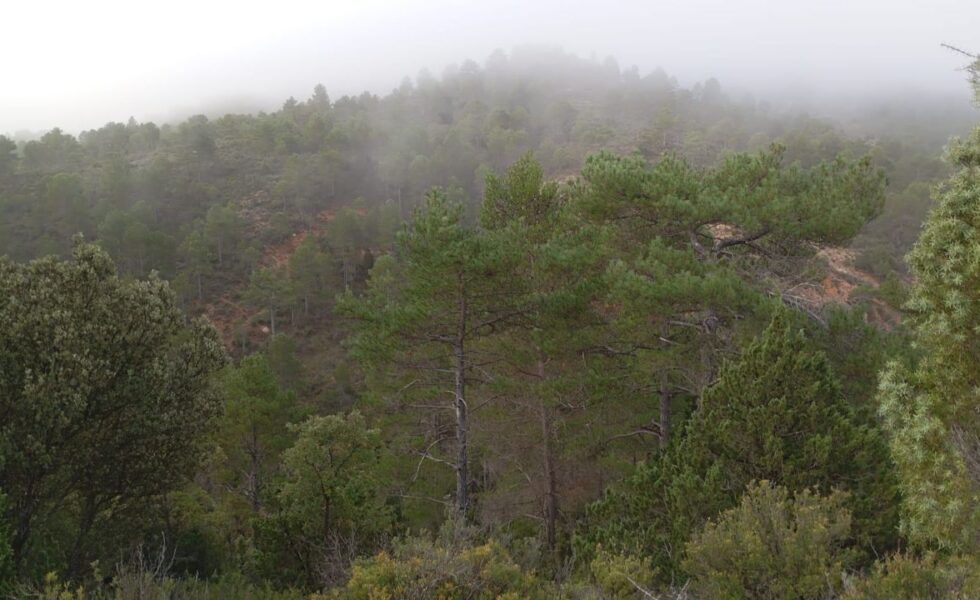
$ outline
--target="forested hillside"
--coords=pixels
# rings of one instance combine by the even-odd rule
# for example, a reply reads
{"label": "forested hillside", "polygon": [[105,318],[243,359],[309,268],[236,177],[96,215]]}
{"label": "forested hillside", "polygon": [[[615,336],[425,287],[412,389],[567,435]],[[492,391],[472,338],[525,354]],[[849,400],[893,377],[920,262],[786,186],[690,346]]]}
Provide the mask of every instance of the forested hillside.
{"label": "forested hillside", "polygon": [[685,89],[661,70],[647,74],[554,51],[521,50],[406,80],[388,95],[331,98],[324,86],[272,113],[195,116],[176,124],[114,123],[73,136],[56,128],[29,142],[0,137],[0,330],[0,590],[14,597],[223,598],[970,598],[980,596],[980,449],[977,410],[980,296],[980,130],[960,131],[957,118],[883,111],[855,126],[778,110],[761,101],[732,98],[715,79]]}

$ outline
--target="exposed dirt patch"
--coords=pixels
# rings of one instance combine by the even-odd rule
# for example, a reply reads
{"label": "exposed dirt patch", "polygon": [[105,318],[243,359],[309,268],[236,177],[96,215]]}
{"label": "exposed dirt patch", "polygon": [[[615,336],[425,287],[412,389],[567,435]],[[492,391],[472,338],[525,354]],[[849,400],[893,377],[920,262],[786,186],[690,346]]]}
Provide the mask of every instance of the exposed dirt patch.
{"label": "exposed dirt patch", "polygon": [[817,253],[817,258],[826,264],[827,271],[823,279],[816,283],[803,283],[784,291],[784,295],[803,304],[812,309],[821,309],[829,304],[853,305],[862,300],[869,302],[868,311],[866,317],[868,321],[887,330],[900,323],[901,317],[899,312],[878,298],[859,298],[859,291],[863,288],[877,289],[881,283],[876,277],[858,268],[854,264],[858,254],[854,250],[834,247],[823,247]]}

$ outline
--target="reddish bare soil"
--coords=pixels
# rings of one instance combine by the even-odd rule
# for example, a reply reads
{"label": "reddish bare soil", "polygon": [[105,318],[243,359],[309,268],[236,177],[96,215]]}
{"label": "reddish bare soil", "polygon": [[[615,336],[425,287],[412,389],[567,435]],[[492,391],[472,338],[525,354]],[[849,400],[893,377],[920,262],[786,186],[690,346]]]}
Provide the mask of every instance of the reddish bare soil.
{"label": "reddish bare soil", "polygon": [[[857,253],[853,250],[826,246],[818,251],[817,258],[823,261],[828,268],[825,277],[817,284],[804,284],[787,291],[817,308],[821,308],[832,303],[845,305],[854,304],[857,300],[855,292],[862,287],[877,289],[880,285],[880,281],[872,275],[853,266]],[[899,312],[878,298],[871,298],[867,317],[868,321],[886,329],[890,329],[899,323],[901,316]]]}

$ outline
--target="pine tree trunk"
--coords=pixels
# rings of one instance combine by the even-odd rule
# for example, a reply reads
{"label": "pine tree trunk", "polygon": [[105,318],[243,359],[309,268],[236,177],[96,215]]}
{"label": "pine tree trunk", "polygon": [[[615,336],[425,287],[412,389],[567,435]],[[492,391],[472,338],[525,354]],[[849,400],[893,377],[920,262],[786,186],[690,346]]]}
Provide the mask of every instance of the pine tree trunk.
{"label": "pine tree trunk", "polygon": [[465,398],[465,380],[466,358],[464,345],[466,330],[466,300],[463,289],[462,275],[458,279],[459,284],[457,331],[454,343],[455,373],[455,404],[457,448],[456,469],[456,508],[461,516],[465,516],[469,507],[468,488],[468,439],[467,406]]}
{"label": "pine tree trunk", "polygon": [[669,441],[671,422],[671,409],[670,402],[671,398],[666,369],[660,374],[660,395],[659,418],[659,429],[660,437],[659,444],[662,449],[667,447]]}
{"label": "pine tree trunk", "polygon": [[[551,416],[545,401],[540,399],[540,414],[541,430],[543,441],[543,459],[547,489],[545,499],[545,529],[547,547],[553,551],[556,543],[556,535],[558,512],[558,504],[557,481],[555,470],[552,442],[553,432]],[[545,376],[545,369],[543,360],[538,360],[538,375],[542,381]]]}
{"label": "pine tree trunk", "polygon": [[258,513],[260,509],[260,503],[259,492],[260,488],[259,473],[259,455],[258,438],[256,425],[253,420],[251,428],[251,438],[249,441],[250,469],[249,478],[249,494],[253,512]]}

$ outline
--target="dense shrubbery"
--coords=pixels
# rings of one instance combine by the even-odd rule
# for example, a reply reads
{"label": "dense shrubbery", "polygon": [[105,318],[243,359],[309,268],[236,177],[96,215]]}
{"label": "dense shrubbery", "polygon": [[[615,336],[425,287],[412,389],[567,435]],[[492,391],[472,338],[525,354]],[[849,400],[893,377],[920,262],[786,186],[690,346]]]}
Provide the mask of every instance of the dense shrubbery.
{"label": "dense shrubbery", "polygon": [[847,541],[850,534],[851,518],[844,506],[843,497],[837,493],[825,498],[804,489],[791,498],[785,489],[763,481],[748,486],[736,507],[725,511],[694,535],[686,545],[683,569],[692,578],[691,589],[696,597],[765,600],[825,598],[841,587],[843,574],[848,562]]}
{"label": "dense shrubbery", "polygon": [[415,600],[440,599],[448,600],[477,599],[542,599],[554,597],[555,591],[553,585],[522,569],[496,541],[479,542],[472,539],[466,529],[449,520],[434,540],[426,537],[412,538],[396,542],[391,551],[355,563],[348,584],[329,597],[354,600],[395,599]]}

